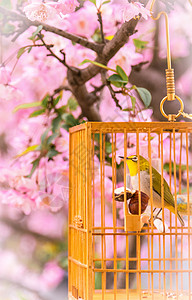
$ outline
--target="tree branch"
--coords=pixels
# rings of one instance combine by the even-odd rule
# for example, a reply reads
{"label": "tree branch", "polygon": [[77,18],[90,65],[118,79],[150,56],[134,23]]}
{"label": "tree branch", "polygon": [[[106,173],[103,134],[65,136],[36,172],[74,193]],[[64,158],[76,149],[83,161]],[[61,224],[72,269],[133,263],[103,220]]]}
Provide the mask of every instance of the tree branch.
{"label": "tree branch", "polygon": [[[128,41],[130,36],[134,34],[136,32],[135,29],[137,25],[139,20],[137,19],[132,19],[128,22],[123,23],[119,30],[116,33],[113,39],[106,44],[105,45],[102,52],[96,57],[95,61],[100,63],[106,65],[109,61]],[[100,73],[101,69],[101,68],[96,66],[96,65],[91,64],[86,68],[82,70],[81,69],[80,75],[78,79],[79,80],[79,84],[83,84],[88,81],[99,73]]]}
{"label": "tree branch", "polygon": [[102,15],[100,10],[98,10],[97,14],[99,23],[100,25],[100,31],[102,43],[105,44],[106,43],[104,35],[103,26]]}
{"label": "tree branch", "polygon": [[[68,39],[74,42],[94,51],[97,53],[101,52],[104,46],[103,44],[99,44],[89,41],[86,39],[77,35],[69,33],[65,31],[41,22],[35,21],[33,22],[28,19],[23,15],[0,6],[0,13],[9,17],[11,20],[23,22],[23,24],[25,28],[26,31],[29,27],[34,26],[38,27],[38,26],[42,25],[44,30],[58,35]],[[21,33],[25,31],[20,29]]]}

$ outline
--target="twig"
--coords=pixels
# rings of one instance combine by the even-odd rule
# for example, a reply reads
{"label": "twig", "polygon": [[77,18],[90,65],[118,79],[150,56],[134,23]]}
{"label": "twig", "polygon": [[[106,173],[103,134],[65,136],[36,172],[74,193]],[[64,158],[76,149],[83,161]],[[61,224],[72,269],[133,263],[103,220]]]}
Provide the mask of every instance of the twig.
{"label": "twig", "polygon": [[142,62],[136,65],[133,65],[131,66],[133,70],[138,72],[141,71],[143,65],[145,65],[149,63],[149,61],[146,61]]}
{"label": "twig", "polygon": [[115,102],[116,106],[122,110],[122,107],[119,103],[119,101],[116,97],[116,93],[119,93],[115,91],[114,91],[110,83],[108,82],[107,81],[107,86],[110,92],[111,96]]}
{"label": "twig", "polygon": [[106,43],[104,35],[103,26],[102,15],[100,10],[98,8],[97,17],[98,15],[98,19],[100,26],[100,31],[102,43],[105,44]]}
{"label": "twig", "polygon": [[59,57],[51,50],[50,46],[46,44],[41,34],[38,34],[39,39],[43,42],[42,43],[50,53],[51,54],[47,54],[47,56],[52,56],[56,58],[59,62],[65,65],[65,61]]}
{"label": "twig", "polygon": [[92,83],[91,85],[94,89],[95,90],[91,92],[94,94],[96,94],[100,91],[104,89],[103,88],[107,85],[106,84],[102,84],[102,85],[98,87],[93,85]]}
{"label": "twig", "polygon": [[60,87],[54,90],[54,95],[58,94],[59,93],[64,90],[66,91],[70,91],[72,90],[68,87],[70,86],[66,86],[62,85]]}
{"label": "twig", "polygon": [[60,50],[60,52],[63,56],[63,59],[62,59],[54,53],[51,49],[50,45],[47,45],[44,40],[41,34],[39,32],[38,36],[40,40],[41,40],[43,44],[50,53],[51,54],[47,54],[47,56],[51,56],[55,58],[61,63],[74,73],[78,75],[80,71],[78,68],[73,67],[69,66],[66,62],[66,57],[64,52],[62,51],[64,50]]}

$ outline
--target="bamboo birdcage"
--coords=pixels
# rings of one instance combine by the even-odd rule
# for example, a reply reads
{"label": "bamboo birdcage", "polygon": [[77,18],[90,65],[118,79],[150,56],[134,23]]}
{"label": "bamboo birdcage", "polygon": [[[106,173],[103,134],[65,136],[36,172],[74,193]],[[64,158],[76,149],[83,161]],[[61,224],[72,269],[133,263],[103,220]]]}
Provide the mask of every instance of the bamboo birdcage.
{"label": "bamboo birdcage", "polygon": [[[190,184],[192,180],[192,123],[161,122],[121,123],[99,123],[89,122],[70,129],[70,190],[69,213],[69,299],[99,300],[166,299],[192,299],[192,227],[190,212],[190,203],[191,199]],[[184,198],[189,212],[184,216],[185,226],[181,226],[175,214],[164,208],[164,200],[162,196],[162,222],[168,226],[168,230],[159,232],[152,222],[144,225],[141,221],[143,216],[140,210],[138,215],[132,215],[127,209],[125,200],[124,217],[119,215],[123,210],[123,203],[116,202],[114,193],[121,175],[124,183],[124,190],[129,184],[125,159],[121,167],[117,169],[117,157],[120,151],[125,158],[130,153],[139,155],[144,153],[148,160],[151,168],[155,160],[159,165],[159,170],[162,179],[165,173],[165,165],[167,169],[167,179],[174,197],[176,210],[178,195]],[[147,208],[153,219],[153,203]],[[108,164],[112,165],[112,172],[107,178]],[[109,140],[111,144],[110,156],[108,152]],[[130,140],[135,140],[135,146],[131,145]],[[150,184],[152,184],[152,176],[150,171]],[[106,162],[106,157],[110,157],[110,161]]]}

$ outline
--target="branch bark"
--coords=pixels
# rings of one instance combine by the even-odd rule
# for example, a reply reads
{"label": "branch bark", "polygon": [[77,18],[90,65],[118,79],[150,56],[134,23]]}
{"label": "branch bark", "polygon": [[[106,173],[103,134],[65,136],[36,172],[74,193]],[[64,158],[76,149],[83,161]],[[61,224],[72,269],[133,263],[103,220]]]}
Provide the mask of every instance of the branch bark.
{"label": "branch bark", "polygon": [[[113,39],[104,46],[103,51],[99,54],[95,60],[97,62],[106,65],[109,61],[128,41],[130,36],[134,34],[136,31],[135,29],[137,25],[139,20],[137,19],[132,19],[128,22],[123,23],[119,30],[116,33]],[[83,84],[88,81],[99,73],[100,73],[101,69],[101,68],[96,66],[92,64],[91,64],[86,68],[82,70],[81,71],[78,80],[80,84]]]}

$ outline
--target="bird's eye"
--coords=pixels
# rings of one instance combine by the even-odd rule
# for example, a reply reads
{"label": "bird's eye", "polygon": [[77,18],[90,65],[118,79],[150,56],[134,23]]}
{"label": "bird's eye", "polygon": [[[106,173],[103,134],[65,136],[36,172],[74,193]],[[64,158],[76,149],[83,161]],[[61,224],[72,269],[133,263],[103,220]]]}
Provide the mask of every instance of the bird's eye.
{"label": "bird's eye", "polygon": [[137,162],[138,160],[137,156],[134,156],[132,159],[132,161]]}

